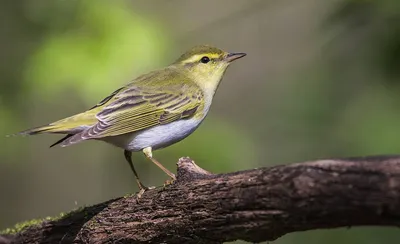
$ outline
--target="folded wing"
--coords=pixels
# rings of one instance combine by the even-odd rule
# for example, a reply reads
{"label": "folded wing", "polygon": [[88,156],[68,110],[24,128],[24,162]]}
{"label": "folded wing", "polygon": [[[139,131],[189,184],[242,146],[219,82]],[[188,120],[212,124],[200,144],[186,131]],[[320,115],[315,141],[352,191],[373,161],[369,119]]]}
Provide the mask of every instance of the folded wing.
{"label": "folded wing", "polygon": [[[202,94],[201,90],[196,88],[183,91],[183,85],[176,85],[163,90],[159,89],[157,90],[144,86],[145,87],[136,86],[128,87],[117,94],[96,114],[97,122],[91,127],[79,133],[68,138],[60,144],[66,146],[88,139],[97,139],[112,136],[116,136],[146,129],[157,125],[166,124],[181,119],[185,119],[194,115],[201,105],[202,98]],[[101,107],[94,107],[97,112]]]}

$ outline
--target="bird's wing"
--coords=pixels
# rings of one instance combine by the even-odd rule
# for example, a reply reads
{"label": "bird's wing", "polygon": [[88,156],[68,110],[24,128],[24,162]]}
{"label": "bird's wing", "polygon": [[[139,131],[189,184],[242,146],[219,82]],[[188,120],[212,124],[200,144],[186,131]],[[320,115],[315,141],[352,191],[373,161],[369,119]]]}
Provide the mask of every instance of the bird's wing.
{"label": "bird's wing", "polygon": [[157,125],[169,123],[176,120],[186,118],[192,116],[199,106],[201,101],[197,97],[193,98],[192,94],[186,94],[181,92],[165,91],[147,91],[138,87],[128,89],[119,95],[117,99],[106,107],[100,112],[96,116],[99,122],[86,133],[91,137],[101,137],[114,136],[141,130]]}
{"label": "bird's wing", "polygon": [[[94,107],[93,110],[98,112],[96,115],[98,122],[91,127],[69,138],[61,145],[65,146],[88,139],[94,139],[125,134],[138,131],[158,125],[165,124],[181,119],[192,117],[202,103],[203,95],[202,91],[195,85],[189,85],[185,83],[174,85],[164,84],[160,87],[158,82],[157,90],[152,84],[138,82],[131,85],[122,90],[118,91],[114,96],[103,104]],[[86,112],[92,113],[90,110]]]}

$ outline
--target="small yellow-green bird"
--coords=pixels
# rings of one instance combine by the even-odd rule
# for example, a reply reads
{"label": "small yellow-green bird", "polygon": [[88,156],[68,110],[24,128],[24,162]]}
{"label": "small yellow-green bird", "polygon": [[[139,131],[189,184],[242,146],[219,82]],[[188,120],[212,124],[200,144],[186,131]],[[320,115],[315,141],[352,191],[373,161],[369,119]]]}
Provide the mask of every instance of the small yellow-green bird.
{"label": "small yellow-green bird", "polygon": [[89,110],[49,124],[24,131],[19,133],[25,135],[32,135],[42,133],[51,133],[66,134],[66,136],[52,145],[51,147],[58,144],[63,147],[92,139],[104,141],[124,149],[124,155],[134,174],[138,185],[142,193],[147,189],[141,182],[132,162],[131,152],[141,151],[153,162],[175,181],[175,175],[168,170],[153,157],[152,151],[169,146],[185,138],[197,129],[208,113],[215,93],[225,72],[232,61],[244,57],[246,53],[228,53],[212,46],[202,45],[194,47],[182,55],[172,64],[164,68],[147,73],[138,77],[114,92]]}

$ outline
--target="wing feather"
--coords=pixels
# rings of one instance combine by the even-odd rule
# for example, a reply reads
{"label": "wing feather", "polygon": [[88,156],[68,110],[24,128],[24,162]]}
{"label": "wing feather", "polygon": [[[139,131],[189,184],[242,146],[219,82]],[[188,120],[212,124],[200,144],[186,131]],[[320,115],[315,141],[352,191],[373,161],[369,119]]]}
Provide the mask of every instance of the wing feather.
{"label": "wing feather", "polygon": [[[61,145],[65,146],[88,139],[96,139],[130,133],[146,129],[157,125],[170,123],[177,120],[191,117],[201,108],[203,95],[202,90],[195,84],[191,82],[188,83],[170,84],[168,79],[164,76],[156,76],[153,74],[149,74],[153,80],[140,79],[123,88],[119,89],[87,112],[95,113],[96,122],[89,128],[65,140]],[[174,74],[174,78],[188,79],[184,77]]]}
{"label": "wing feather", "polygon": [[[98,120],[104,123],[98,125],[104,125],[101,129],[97,128],[96,138],[101,137],[114,136],[141,130],[160,124],[165,124],[192,115],[200,105],[199,99],[191,99],[189,95],[181,93],[176,94],[164,92],[156,92],[156,93],[145,95],[138,99],[138,95],[132,95],[136,101],[133,103],[128,99],[130,96],[121,95],[121,98],[112,103],[99,113],[97,115]],[[185,111],[192,111],[192,113],[188,113]],[[98,126],[96,124],[93,129]]]}
{"label": "wing feather", "polygon": [[128,103],[118,106],[112,103],[96,115],[98,122],[93,126],[75,135],[63,142],[62,146],[68,145],[89,139],[97,139],[111,136],[115,136],[138,131],[158,125],[163,124],[167,124],[177,120],[191,117],[201,105],[198,99],[189,98],[189,97],[182,94],[174,95],[173,100],[169,93],[162,96],[158,94],[153,96],[156,101],[142,96],[142,101],[137,103]]}

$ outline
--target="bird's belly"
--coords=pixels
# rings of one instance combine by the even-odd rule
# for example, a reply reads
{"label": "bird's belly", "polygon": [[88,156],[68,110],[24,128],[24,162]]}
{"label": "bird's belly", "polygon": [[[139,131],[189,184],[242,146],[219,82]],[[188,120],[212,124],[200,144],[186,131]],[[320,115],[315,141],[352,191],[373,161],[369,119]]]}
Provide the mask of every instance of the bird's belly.
{"label": "bird's belly", "polygon": [[202,120],[192,118],[183,120],[175,121],[164,125],[160,125],[147,129],[137,132],[112,137],[104,138],[104,142],[105,141],[114,145],[125,149],[131,151],[139,151],[147,147],[152,147],[153,150],[169,146],[185,138],[193,132],[200,124]]}

